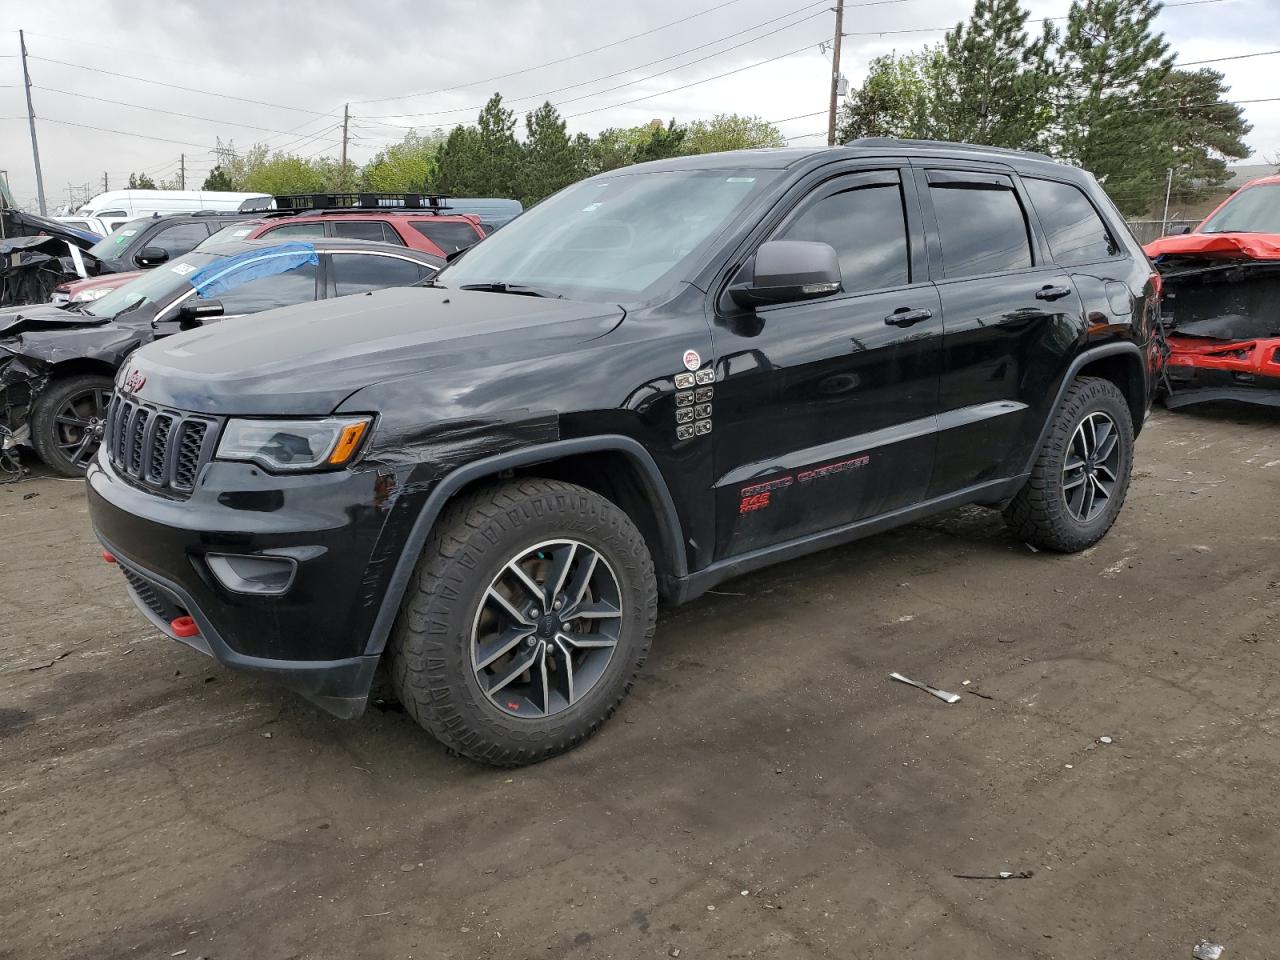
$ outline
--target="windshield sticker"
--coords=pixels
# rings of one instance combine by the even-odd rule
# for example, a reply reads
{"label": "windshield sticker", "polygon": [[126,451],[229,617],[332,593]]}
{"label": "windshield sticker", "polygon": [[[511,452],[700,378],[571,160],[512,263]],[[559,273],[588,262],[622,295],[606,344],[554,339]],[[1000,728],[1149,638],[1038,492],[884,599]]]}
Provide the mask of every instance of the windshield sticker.
{"label": "windshield sticker", "polygon": [[251,232],[251,229],[240,229],[232,232],[231,236],[239,238],[246,236]]}
{"label": "windshield sticker", "polygon": [[181,276],[185,276],[193,272],[197,269],[194,265],[185,263],[180,263],[174,265],[171,269],[174,273]]}
{"label": "windshield sticker", "polygon": [[598,201],[590,204],[583,208],[581,212],[592,212],[596,210],[602,206],[604,202]]}
{"label": "windshield sticker", "polygon": [[728,177],[725,182],[730,183],[754,183],[756,178],[752,177]]}
{"label": "windshield sticker", "polygon": [[129,229],[123,231],[121,235],[123,237],[129,237],[135,235],[138,231],[135,229]]}
{"label": "windshield sticker", "polygon": [[701,365],[701,359],[700,354],[695,350],[691,349],[686,351],[683,356],[683,363],[687,371],[696,371]]}

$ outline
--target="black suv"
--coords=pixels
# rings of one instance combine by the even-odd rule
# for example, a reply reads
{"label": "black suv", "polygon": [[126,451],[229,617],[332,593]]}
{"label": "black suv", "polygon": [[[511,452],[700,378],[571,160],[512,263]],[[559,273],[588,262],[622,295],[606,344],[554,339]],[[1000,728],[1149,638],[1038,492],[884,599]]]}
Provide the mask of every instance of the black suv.
{"label": "black suv", "polygon": [[572,747],[599,728],[629,690],[650,647],[658,599],[685,602],[729,577],[968,503],[1002,508],[1016,536],[1049,550],[1077,551],[1100,540],[1120,511],[1158,363],[1156,288],[1150,263],[1092,177],[1041,156],[950,144],[866,139],[841,148],[755,151],[672,159],[615,171],[567,187],[449,265],[432,285],[277,311],[271,323],[242,323],[146,346],[120,371],[102,452],[87,478],[92,519],[108,559],[119,563],[138,607],[161,630],[230,665],[273,676],[340,717],[360,715],[381,661],[408,713],[457,752],[498,765],[532,762]]}
{"label": "black suv", "polygon": [[[156,215],[136,219],[123,224],[88,250],[100,263],[100,273],[116,273],[150,269],[189,253],[211,235],[234,223],[251,219],[253,215],[229,211],[204,210],[184,214]],[[56,295],[53,302],[58,303],[59,299]]]}

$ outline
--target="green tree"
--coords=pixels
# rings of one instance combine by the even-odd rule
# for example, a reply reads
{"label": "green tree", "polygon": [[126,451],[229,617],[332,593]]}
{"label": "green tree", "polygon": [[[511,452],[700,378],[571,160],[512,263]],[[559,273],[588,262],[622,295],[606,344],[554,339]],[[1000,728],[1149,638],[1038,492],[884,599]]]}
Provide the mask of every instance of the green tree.
{"label": "green tree", "polygon": [[630,129],[627,136],[634,144],[633,162],[637,163],[673,157],[681,154],[688,134],[688,128],[678,125],[674,118],[667,124],[655,119],[647,125]]}
{"label": "green tree", "polygon": [[475,195],[513,198],[517,196],[521,148],[515,137],[516,116],[514,112],[503,107],[501,95],[495,92],[480,113],[477,124],[478,138],[475,176],[476,182]]}
{"label": "green tree", "polygon": [[328,188],[323,175],[304,159],[277,151],[270,158],[254,164],[248,171],[243,182],[243,189],[247,191],[268,193],[273,195],[284,194],[306,194],[323,192]]}
{"label": "green tree", "polygon": [[131,173],[127,183],[127,189],[145,189],[152,190],[157,189],[155,181],[145,173]]}
{"label": "green tree", "polygon": [[483,195],[479,178],[477,174],[481,149],[478,129],[460,125],[452,130],[436,155],[435,191],[452,196],[472,196]]}
{"label": "green tree", "polygon": [[1051,142],[1056,154],[1095,173],[1124,213],[1145,211],[1163,192],[1169,142],[1174,120],[1165,101],[1173,60],[1164,36],[1152,29],[1161,5],[1157,0],[1074,0],[1060,39],[1051,33],[1051,40],[1057,40],[1054,62],[1054,90],[1055,122]]}
{"label": "green tree", "polygon": [[944,72],[941,61],[944,55],[941,47],[926,47],[921,52],[880,56],[871,61],[866,79],[841,106],[838,116],[837,142],[863,137],[934,138],[937,130],[936,78]]}
{"label": "green tree", "polygon": [[584,176],[590,176],[622,167],[635,162],[635,144],[628,131],[615,128],[606,128],[595,139],[584,133],[577,134],[573,141],[573,146],[578,158],[578,164]]}
{"label": "green tree", "polygon": [[1167,115],[1167,169],[1173,170],[1173,196],[1180,203],[1193,203],[1205,199],[1213,189],[1230,180],[1227,159],[1247,157],[1250,151],[1244,140],[1252,126],[1244,120],[1241,108],[1226,101],[1229,92],[1222,74],[1214,70],[1202,68],[1196,71],[1175,69],[1169,73],[1164,90],[1164,108]]}
{"label": "green tree", "polygon": [[360,168],[349,159],[344,165],[340,159],[332,157],[320,157],[304,161],[311,170],[316,174],[323,185],[322,190],[327,192],[342,193],[353,193],[359,190],[362,178]]}
{"label": "green tree", "polygon": [[441,131],[437,130],[426,136],[410,130],[400,142],[390,145],[375,155],[363,168],[362,181],[365,189],[375,192],[409,192],[428,193],[433,191],[438,154],[445,139]]}
{"label": "green tree", "polygon": [[219,165],[215,165],[205,179],[201,187],[202,191],[235,191],[235,185],[229,173]]}
{"label": "green tree", "polygon": [[682,146],[682,152],[686,154],[698,154],[732,150],[786,146],[780,130],[756,116],[743,116],[736,114],[719,114],[709,121],[695,121],[689,125]]}
{"label": "green tree", "polygon": [[1049,119],[1048,97],[1051,81],[1045,54],[1053,35],[1048,32],[1032,44],[1025,29],[1029,15],[1018,0],[976,0],[970,19],[947,33],[939,57],[927,64],[926,72],[932,91],[932,109],[937,136],[943,139],[1023,149],[1040,147]]}
{"label": "green tree", "polygon": [[582,177],[583,165],[580,155],[567,135],[565,123],[551,102],[545,102],[539,109],[526,115],[526,140],[523,146],[523,157],[517,173],[519,199],[528,207]]}

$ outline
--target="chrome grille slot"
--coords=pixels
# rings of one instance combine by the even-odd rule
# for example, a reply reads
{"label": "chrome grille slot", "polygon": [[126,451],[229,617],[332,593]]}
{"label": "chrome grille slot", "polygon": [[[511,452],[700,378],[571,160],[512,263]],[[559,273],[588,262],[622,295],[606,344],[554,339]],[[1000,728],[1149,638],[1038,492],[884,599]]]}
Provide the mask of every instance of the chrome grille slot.
{"label": "chrome grille slot", "polygon": [[186,495],[193,490],[202,469],[212,457],[219,421],[215,418],[184,414],[178,411],[166,410],[117,394],[110,403],[105,434],[108,459],[121,475],[150,489]]}

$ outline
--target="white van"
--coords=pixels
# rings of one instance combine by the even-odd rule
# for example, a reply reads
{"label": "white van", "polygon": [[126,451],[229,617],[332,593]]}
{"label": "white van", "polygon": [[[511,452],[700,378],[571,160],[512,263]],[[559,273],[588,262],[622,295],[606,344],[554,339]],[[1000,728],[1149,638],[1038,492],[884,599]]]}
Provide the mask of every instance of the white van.
{"label": "white van", "polygon": [[100,218],[111,230],[127,221],[140,217],[209,210],[237,211],[241,203],[250,199],[269,197],[269,194],[219,191],[123,190],[105,192],[94,197],[75,211],[75,216]]}

